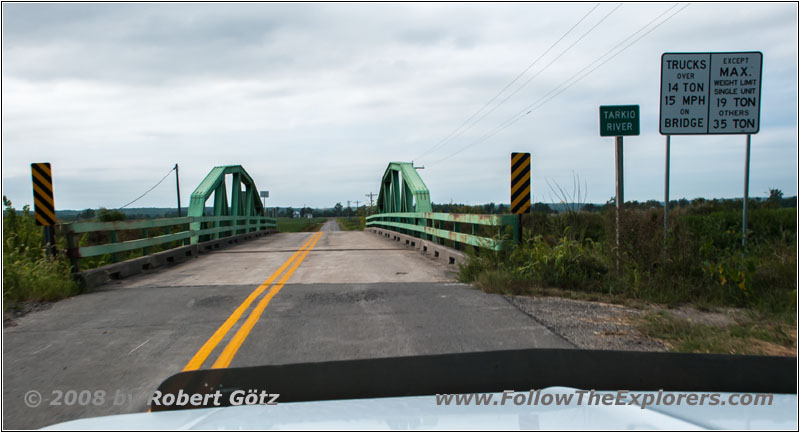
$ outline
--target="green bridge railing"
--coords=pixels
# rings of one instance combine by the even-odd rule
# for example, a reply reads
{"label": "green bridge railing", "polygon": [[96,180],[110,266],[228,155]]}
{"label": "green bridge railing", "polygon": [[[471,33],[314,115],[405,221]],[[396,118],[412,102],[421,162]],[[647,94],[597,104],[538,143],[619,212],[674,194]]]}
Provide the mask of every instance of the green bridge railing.
{"label": "green bridge railing", "polygon": [[[257,216],[192,216],[190,217],[165,218],[146,220],[102,222],[82,222],[61,224],[67,239],[68,253],[75,269],[79,269],[79,259],[108,254],[112,254],[112,261],[117,262],[116,254],[133,250],[142,249],[143,256],[148,254],[147,248],[183,240],[184,245],[267,229],[277,229],[276,218]],[[88,246],[78,246],[77,236],[84,234],[99,234],[108,232],[110,243]],[[131,230],[141,230],[139,238],[117,242],[117,234],[121,232],[130,233]],[[165,232],[161,235],[149,236],[156,230]]]}
{"label": "green bridge railing", "polygon": [[[417,212],[403,212],[401,213],[384,213],[372,215],[366,218],[366,226],[392,229],[410,235],[442,244],[447,240],[453,241],[455,249],[460,249],[462,244],[498,251],[518,241],[517,237],[518,215],[510,215],[457,214],[453,213]],[[480,226],[497,227],[496,237],[480,236],[485,230],[481,230]],[[507,239],[506,230],[511,227],[511,239]],[[468,229],[471,233],[463,233],[464,229]]]}

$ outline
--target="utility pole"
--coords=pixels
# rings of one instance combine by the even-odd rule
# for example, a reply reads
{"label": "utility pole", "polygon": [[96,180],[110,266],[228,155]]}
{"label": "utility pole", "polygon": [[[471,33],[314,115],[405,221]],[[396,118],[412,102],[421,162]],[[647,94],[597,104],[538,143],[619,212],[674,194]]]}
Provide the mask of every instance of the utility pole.
{"label": "utility pole", "polygon": [[369,207],[369,211],[370,215],[372,213],[373,203],[373,196],[377,194],[375,194],[370,192],[369,194],[365,194],[366,197],[369,197],[370,201]]}
{"label": "utility pole", "polygon": [[176,173],[176,181],[177,199],[177,203],[178,217],[181,217],[181,207],[180,196],[179,175],[179,171],[178,164],[176,163],[174,168]]}
{"label": "utility pole", "polygon": [[357,200],[355,201],[356,205],[356,210],[358,210],[359,206],[359,201]]}
{"label": "utility pole", "polygon": [[350,199],[349,201],[348,199],[347,204],[348,209],[350,209]]}

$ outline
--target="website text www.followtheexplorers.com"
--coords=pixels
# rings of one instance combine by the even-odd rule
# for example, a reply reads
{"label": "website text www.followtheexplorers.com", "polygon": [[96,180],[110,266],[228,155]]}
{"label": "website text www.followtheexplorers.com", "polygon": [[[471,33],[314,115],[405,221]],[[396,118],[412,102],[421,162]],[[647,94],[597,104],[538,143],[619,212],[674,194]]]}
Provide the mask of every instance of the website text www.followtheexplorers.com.
{"label": "website text www.followtheexplorers.com", "polygon": [[507,390],[500,393],[442,394],[436,394],[436,405],[456,405],[497,406],[513,405],[520,406],[524,405],[535,406],[567,406],[571,404],[593,406],[621,406],[628,405],[637,406],[643,409],[654,405],[723,406],[727,405],[736,406],[768,406],[773,404],[773,393],[710,393],[688,392],[683,393],[659,391],[655,392],[633,392],[626,390],[613,391],[577,390],[570,392],[558,392],[535,390],[520,392]]}

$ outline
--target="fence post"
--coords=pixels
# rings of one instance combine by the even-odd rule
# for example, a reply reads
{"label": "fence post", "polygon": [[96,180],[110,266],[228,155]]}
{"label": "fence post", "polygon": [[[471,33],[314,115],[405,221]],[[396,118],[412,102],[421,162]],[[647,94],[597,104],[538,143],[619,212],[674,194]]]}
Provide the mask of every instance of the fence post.
{"label": "fence post", "polygon": [[[111,231],[110,232],[110,243],[117,243],[116,230],[113,230]],[[111,253],[112,261],[114,263],[118,262],[118,257],[117,253]]]}
{"label": "fence post", "polygon": [[67,254],[70,259],[72,269],[72,273],[76,273],[80,271],[80,254],[74,238],[77,234],[71,231],[71,227],[67,226],[65,232],[66,239],[67,243]]}
{"label": "fence post", "polygon": [[[142,237],[143,239],[147,239],[148,235],[148,232],[146,228],[143,228],[142,231]],[[148,247],[143,247],[142,250],[142,255],[144,256],[148,255]]]}

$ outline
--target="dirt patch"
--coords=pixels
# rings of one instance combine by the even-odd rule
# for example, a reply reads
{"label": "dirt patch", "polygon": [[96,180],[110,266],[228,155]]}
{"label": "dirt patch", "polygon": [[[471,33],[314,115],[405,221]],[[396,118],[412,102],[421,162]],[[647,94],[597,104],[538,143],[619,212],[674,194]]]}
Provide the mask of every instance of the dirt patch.
{"label": "dirt patch", "polygon": [[3,328],[12,327],[17,326],[17,322],[15,319],[19,318],[31,312],[47,310],[53,306],[54,302],[20,302],[3,312]]}
{"label": "dirt patch", "polygon": [[662,351],[790,356],[797,356],[797,330],[795,326],[755,316],[748,310],[733,308],[721,308],[705,309],[688,305],[672,308],[662,305],[645,304],[630,306],[595,301],[564,298],[553,296],[504,296],[511,304],[578,348],[599,350]]}
{"label": "dirt patch", "polygon": [[680,306],[682,307],[667,310],[674,318],[684,320],[691,323],[707,325],[711,326],[724,327],[735,324],[737,317],[741,316],[741,311],[736,309],[730,308],[717,311],[704,311],[688,306]]}
{"label": "dirt patch", "polygon": [[[782,356],[797,357],[797,350],[796,346],[792,348],[787,347],[772,343],[759,340],[755,340],[751,339],[751,343],[754,349],[759,350],[765,355],[774,356]],[[796,334],[795,336],[795,342],[796,340]]]}
{"label": "dirt patch", "polygon": [[643,336],[632,323],[634,318],[641,317],[645,312],[619,305],[598,302],[549,297],[504,296],[510,303],[552,331],[581,349],[643,351],[665,351],[669,348],[662,342]]}

